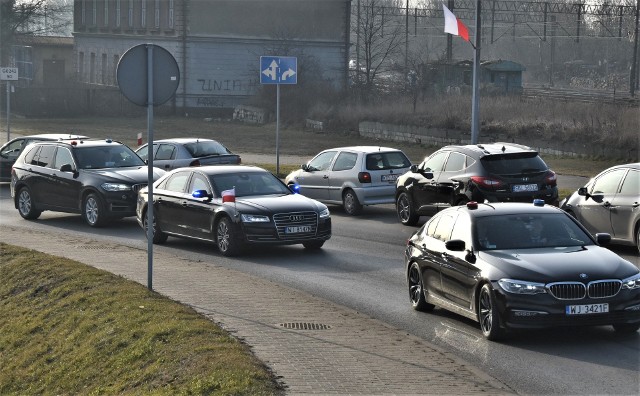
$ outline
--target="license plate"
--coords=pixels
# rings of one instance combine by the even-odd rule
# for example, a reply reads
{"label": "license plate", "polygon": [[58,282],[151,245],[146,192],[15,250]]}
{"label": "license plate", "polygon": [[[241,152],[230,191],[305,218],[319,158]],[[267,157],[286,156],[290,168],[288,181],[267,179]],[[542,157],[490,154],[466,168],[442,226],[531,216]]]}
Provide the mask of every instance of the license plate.
{"label": "license plate", "polygon": [[381,177],[381,181],[384,182],[394,182],[397,180],[398,176],[397,174],[390,174],[388,175],[382,175]]}
{"label": "license plate", "polygon": [[313,229],[312,226],[290,226],[285,228],[285,233],[299,233],[312,232]]}
{"label": "license plate", "polygon": [[538,191],[538,185],[536,184],[522,184],[518,185],[513,185],[512,188],[513,192],[531,192]]}
{"label": "license plate", "polygon": [[609,312],[609,308],[608,303],[603,303],[599,304],[575,305],[570,305],[566,306],[566,315],[577,315],[592,314],[605,313]]}

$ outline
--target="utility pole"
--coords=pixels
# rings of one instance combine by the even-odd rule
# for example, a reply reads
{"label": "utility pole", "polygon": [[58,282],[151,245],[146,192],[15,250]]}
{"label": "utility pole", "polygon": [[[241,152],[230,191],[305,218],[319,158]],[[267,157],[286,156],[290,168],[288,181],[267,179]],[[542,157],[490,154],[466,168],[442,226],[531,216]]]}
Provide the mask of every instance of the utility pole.
{"label": "utility pole", "polygon": [[481,0],[476,0],[476,28],[474,52],[473,73],[473,84],[472,107],[472,115],[471,144],[477,144],[479,136],[479,79],[480,63],[481,59],[480,55],[481,43]]}
{"label": "utility pole", "polygon": [[636,77],[637,79],[638,51],[638,44],[639,40],[638,36],[639,32],[639,26],[640,4],[640,0],[637,0],[636,4],[635,17],[635,22],[634,45],[633,56],[630,74],[630,95],[634,98],[637,82]]}

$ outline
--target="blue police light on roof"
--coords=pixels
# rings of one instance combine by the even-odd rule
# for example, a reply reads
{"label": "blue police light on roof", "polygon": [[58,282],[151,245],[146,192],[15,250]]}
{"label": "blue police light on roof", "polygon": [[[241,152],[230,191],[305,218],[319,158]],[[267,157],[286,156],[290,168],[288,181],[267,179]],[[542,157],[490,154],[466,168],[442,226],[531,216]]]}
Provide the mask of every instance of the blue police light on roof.
{"label": "blue police light on roof", "polygon": [[298,184],[294,184],[290,186],[293,193],[298,194],[300,193],[300,185]]}
{"label": "blue police light on roof", "polygon": [[534,199],[533,202],[534,206],[543,206],[545,205],[545,201],[542,199]]}

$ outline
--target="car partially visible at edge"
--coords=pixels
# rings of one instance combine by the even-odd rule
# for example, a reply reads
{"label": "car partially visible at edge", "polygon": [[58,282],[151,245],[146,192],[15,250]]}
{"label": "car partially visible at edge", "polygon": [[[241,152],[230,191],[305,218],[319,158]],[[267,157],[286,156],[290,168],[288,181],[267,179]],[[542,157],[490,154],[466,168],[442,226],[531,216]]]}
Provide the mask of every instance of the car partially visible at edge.
{"label": "car partially visible at edge", "polygon": [[[223,145],[215,140],[203,138],[187,137],[189,138],[181,138],[163,139],[154,141],[153,149],[154,153],[153,162],[153,166],[168,171],[182,167],[213,165],[235,165],[241,163],[241,157],[233,152]],[[136,152],[143,160],[148,161],[148,143],[137,148]]]}
{"label": "car partially visible at edge", "polygon": [[34,142],[41,141],[74,140],[89,139],[87,136],[74,134],[35,134],[37,135],[20,136],[9,141],[0,147],[0,182],[9,182],[11,179],[11,169],[16,160],[27,145]]}
{"label": "car partially visible at edge", "polygon": [[625,245],[635,245],[640,253],[640,163],[629,163],[608,168],[591,179],[585,186],[580,188],[570,196],[561,201],[560,207],[576,218],[593,234],[600,232],[605,232],[611,234],[613,243]]}

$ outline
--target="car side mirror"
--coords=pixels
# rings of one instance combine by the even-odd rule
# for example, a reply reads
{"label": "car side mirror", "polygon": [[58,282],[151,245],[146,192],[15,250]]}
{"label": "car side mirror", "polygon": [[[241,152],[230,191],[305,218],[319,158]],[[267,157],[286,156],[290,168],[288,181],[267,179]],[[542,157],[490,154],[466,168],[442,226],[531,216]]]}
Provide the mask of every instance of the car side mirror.
{"label": "car side mirror", "polygon": [[213,197],[213,195],[209,193],[205,190],[197,190],[193,192],[192,195],[195,198],[202,199],[206,202],[210,201]]}
{"label": "car side mirror", "polygon": [[418,167],[418,165],[412,164],[410,167],[410,171],[413,173],[417,173],[419,172]]}
{"label": "car side mirror", "polygon": [[458,239],[454,239],[446,242],[445,245],[446,249],[453,251],[464,251],[465,249],[465,242],[462,240]]}
{"label": "car side mirror", "polygon": [[580,187],[578,190],[578,195],[587,197],[588,199],[589,195],[586,187]]}
{"label": "car side mirror", "polygon": [[302,170],[306,172],[310,171],[309,168],[308,164],[302,164],[301,167]]}
{"label": "car side mirror", "polygon": [[71,173],[75,172],[71,164],[64,164],[60,167],[60,171],[63,172],[71,172]]}
{"label": "car side mirror", "polygon": [[604,246],[608,245],[611,241],[611,235],[608,233],[596,233],[595,236],[596,241],[600,246]]}

